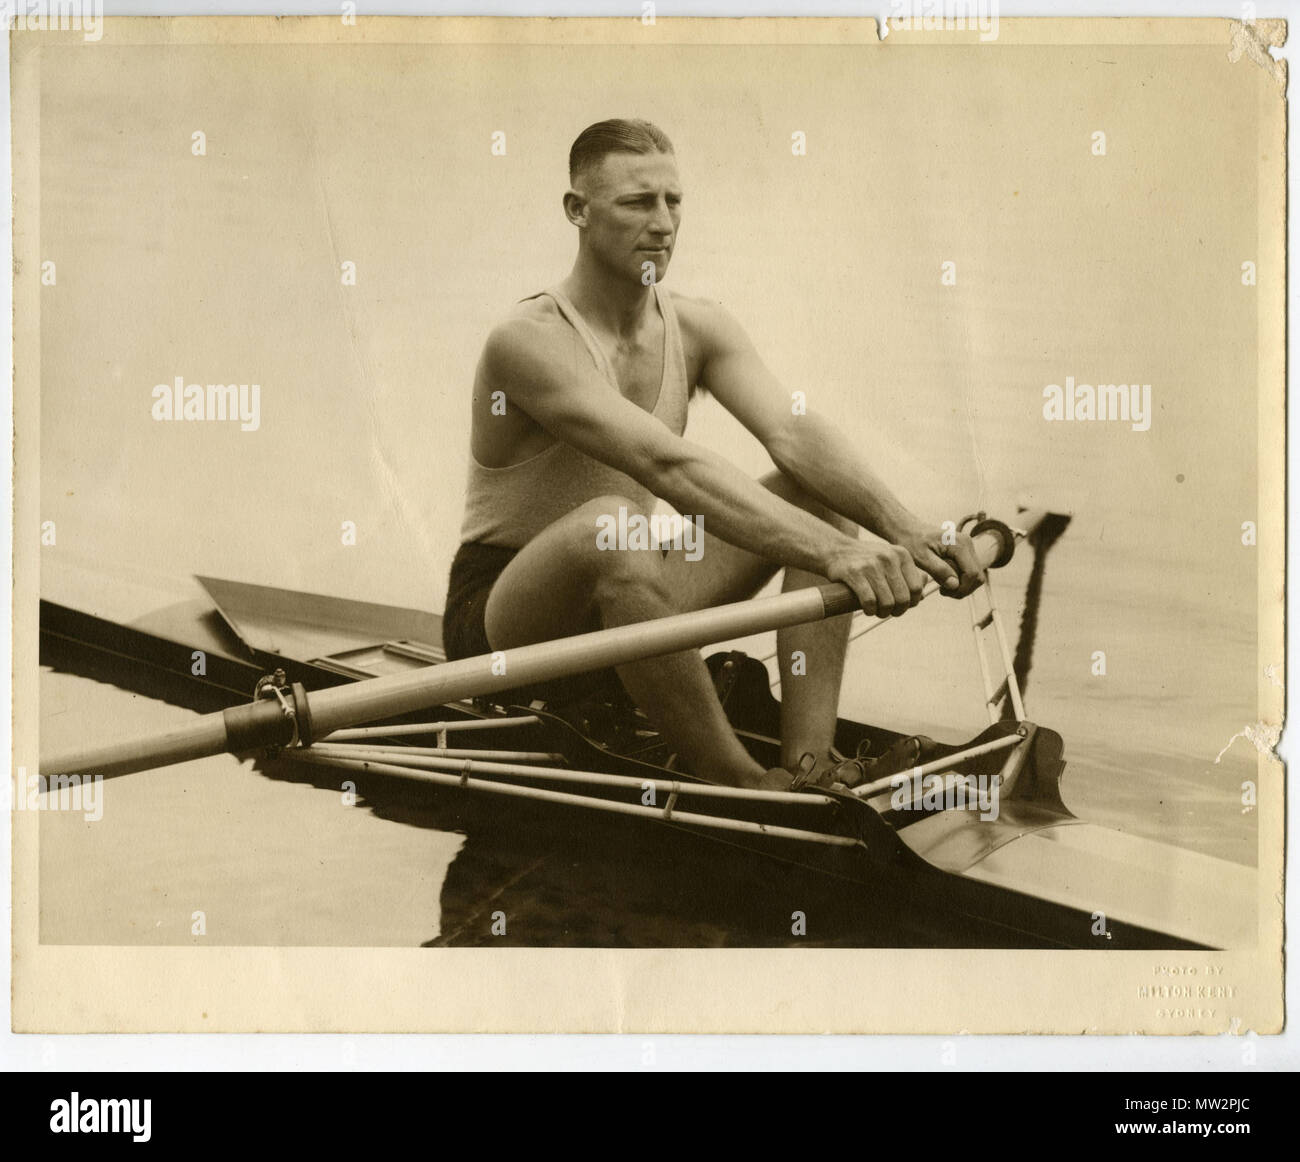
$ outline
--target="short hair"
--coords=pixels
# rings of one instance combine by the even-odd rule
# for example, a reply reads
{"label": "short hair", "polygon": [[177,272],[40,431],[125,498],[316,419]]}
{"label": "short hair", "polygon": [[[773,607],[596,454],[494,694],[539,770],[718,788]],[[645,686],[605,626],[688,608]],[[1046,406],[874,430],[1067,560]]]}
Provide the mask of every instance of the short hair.
{"label": "short hair", "polygon": [[589,126],[580,133],[571,147],[569,155],[569,173],[571,185],[576,185],[579,178],[599,165],[607,155],[619,152],[646,154],[657,152],[674,154],[672,143],[664,132],[650,122],[639,119],[609,119]]}

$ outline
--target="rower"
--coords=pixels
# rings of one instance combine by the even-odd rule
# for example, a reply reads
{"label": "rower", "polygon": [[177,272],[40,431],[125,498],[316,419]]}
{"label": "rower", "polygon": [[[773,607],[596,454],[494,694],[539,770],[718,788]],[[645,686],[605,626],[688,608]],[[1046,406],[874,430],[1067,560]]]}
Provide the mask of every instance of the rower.
{"label": "rower", "polygon": [[[919,601],[928,575],[950,596],[963,597],[980,583],[971,539],[914,517],[862,460],[831,417],[790,408],[791,396],[772,375],[738,322],[715,301],[670,292],[663,286],[677,243],[684,198],[672,144],[661,130],[644,120],[607,120],[586,128],[571,146],[564,213],[579,234],[576,261],[565,279],[519,302],[488,335],[474,381],[470,463],[460,547],[451,566],[443,639],[451,660],[752,597],[781,568],[785,591],[836,580],[846,583],[868,615],[900,615]],[[788,787],[796,770],[805,784],[843,761],[832,749],[850,617],[846,616],[778,631],[779,658],[803,657],[803,676],[782,684],[782,768],[764,771],[731,730],[702,658],[695,650],[618,666],[616,680],[694,774],[720,783],[777,789]],[[688,401],[695,389],[707,390],[763,444],[777,468],[757,481],[748,477],[717,452],[684,438]],[[696,552],[676,544],[610,544],[608,529],[652,514],[661,499],[694,522]],[[537,693],[560,698],[577,692],[568,684]]]}

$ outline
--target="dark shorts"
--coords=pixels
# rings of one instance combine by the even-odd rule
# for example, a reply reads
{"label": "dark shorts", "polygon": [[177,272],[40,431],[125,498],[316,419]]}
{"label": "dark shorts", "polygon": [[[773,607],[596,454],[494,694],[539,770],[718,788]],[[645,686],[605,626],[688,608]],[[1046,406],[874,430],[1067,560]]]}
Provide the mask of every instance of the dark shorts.
{"label": "dark shorts", "polygon": [[[451,566],[443,625],[443,645],[448,661],[492,653],[485,626],[486,605],[493,585],[520,550],[469,541],[459,547]],[[539,698],[558,706],[595,695],[622,705],[631,702],[614,669],[607,669],[518,688],[510,693],[508,700],[525,703]]]}

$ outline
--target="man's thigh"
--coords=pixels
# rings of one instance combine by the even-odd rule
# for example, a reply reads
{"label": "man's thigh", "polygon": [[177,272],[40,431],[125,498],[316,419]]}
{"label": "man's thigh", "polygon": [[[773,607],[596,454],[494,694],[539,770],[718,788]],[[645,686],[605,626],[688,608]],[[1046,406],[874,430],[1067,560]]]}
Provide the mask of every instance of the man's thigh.
{"label": "man's thigh", "polygon": [[[597,498],[556,521],[525,546],[500,575],[492,589],[485,612],[486,635],[494,648],[506,648],[600,629],[596,582],[602,570],[615,564],[609,554],[596,549],[597,518],[618,513],[619,498]],[[644,566],[663,569],[663,587],[676,609],[686,611],[744,599],[756,593],[781,568],[778,563],[729,543],[697,525],[698,552],[675,548],[665,554],[656,549],[626,551],[644,554]],[[797,485],[781,472],[772,471],[757,482],[795,505],[807,505]]]}
{"label": "man's thigh", "polygon": [[599,613],[594,600],[595,560],[595,511],[591,505],[585,505],[553,523],[534,538],[506,566],[491,589],[485,611],[485,630],[492,648],[503,649],[600,629]]}
{"label": "man's thigh", "polygon": [[[666,560],[672,591],[679,596],[682,610],[693,610],[745,599],[752,596],[781,569],[780,564],[753,552],[730,544],[708,531],[705,519],[698,550],[688,554],[699,558],[689,561],[686,549],[672,551]],[[808,503],[794,482],[777,469],[758,479],[757,483],[790,503],[803,507]]]}

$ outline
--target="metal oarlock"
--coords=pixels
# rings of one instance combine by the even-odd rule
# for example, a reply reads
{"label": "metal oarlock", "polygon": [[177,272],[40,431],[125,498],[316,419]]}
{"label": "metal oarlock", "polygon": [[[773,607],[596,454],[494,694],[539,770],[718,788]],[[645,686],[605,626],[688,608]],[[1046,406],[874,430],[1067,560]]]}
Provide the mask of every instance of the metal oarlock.
{"label": "metal oarlock", "polygon": [[273,699],[278,702],[288,735],[288,739],[268,746],[268,754],[277,754],[284,747],[310,746],[312,742],[311,719],[305,687],[300,683],[288,684],[284,669],[276,669],[273,673],[259,678],[254,690],[254,703]]}

